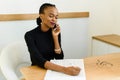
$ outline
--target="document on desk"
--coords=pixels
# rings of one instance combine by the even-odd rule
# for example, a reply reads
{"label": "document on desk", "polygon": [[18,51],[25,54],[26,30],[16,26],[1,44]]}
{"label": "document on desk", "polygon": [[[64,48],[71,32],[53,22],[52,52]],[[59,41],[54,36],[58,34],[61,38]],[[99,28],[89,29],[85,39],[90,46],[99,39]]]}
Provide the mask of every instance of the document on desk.
{"label": "document on desk", "polygon": [[75,76],[71,76],[63,73],[50,70],[47,70],[44,80],[86,80],[85,71],[84,67],[84,63],[83,59],[65,59],[61,60],[51,60],[51,62],[52,62],[59,65],[66,66],[66,67],[69,66],[77,66],[81,68],[81,70],[79,74],[80,75]]}

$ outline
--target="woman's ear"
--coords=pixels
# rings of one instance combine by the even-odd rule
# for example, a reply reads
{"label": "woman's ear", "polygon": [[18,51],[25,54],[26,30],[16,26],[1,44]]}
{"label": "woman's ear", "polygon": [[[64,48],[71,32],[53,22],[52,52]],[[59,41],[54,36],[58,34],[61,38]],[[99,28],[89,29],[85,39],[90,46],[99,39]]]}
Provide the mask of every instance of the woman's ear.
{"label": "woman's ear", "polygon": [[42,20],[43,19],[43,15],[41,14],[39,14],[39,16]]}

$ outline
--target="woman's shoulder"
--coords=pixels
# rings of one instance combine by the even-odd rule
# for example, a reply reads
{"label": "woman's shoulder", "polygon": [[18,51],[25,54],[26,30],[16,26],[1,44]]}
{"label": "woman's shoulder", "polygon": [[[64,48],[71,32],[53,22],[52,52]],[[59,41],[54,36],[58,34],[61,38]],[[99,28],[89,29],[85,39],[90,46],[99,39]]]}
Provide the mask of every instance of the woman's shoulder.
{"label": "woman's shoulder", "polygon": [[34,28],[26,32],[25,31],[25,36],[33,36],[37,33],[37,29],[39,27],[37,27],[35,28]]}
{"label": "woman's shoulder", "polygon": [[26,32],[26,34],[32,34],[37,32],[38,31],[38,27],[34,28]]}

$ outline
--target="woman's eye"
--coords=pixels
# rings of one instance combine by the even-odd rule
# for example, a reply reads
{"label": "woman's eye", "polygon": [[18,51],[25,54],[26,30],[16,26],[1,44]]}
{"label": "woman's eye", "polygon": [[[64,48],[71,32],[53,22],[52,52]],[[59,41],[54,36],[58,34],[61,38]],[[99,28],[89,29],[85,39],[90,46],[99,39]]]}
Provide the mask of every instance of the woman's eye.
{"label": "woman's eye", "polygon": [[58,17],[53,15],[49,15],[50,18],[53,18],[58,19]]}
{"label": "woman's eye", "polygon": [[50,15],[49,17],[51,18],[55,16]]}
{"label": "woman's eye", "polygon": [[57,19],[58,19],[58,17],[54,17]]}

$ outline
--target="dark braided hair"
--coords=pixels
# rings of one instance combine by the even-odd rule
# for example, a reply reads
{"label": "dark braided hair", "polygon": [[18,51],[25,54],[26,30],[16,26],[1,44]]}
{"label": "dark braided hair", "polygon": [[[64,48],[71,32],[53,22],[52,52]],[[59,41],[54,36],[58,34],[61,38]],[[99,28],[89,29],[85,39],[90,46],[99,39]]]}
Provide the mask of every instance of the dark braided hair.
{"label": "dark braided hair", "polygon": [[[44,14],[44,10],[49,7],[57,7],[53,4],[47,3],[43,3],[45,4],[42,4],[39,10],[39,14]],[[40,26],[41,21],[42,22],[39,16],[36,20],[38,26],[39,24]]]}

